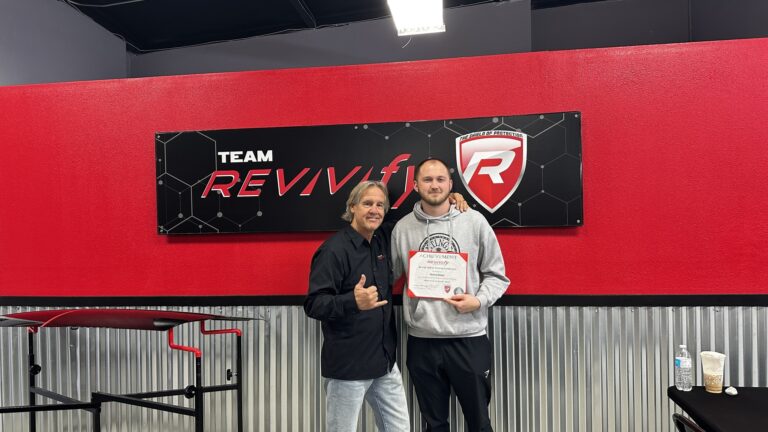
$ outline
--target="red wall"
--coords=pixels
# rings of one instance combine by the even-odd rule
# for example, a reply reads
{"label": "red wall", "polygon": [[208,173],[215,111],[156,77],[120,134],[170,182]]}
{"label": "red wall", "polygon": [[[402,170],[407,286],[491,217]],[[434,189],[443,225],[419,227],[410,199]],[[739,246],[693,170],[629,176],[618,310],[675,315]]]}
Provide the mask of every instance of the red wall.
{"label": "red wall", "polygon": [[310,255],[328,234],[304,234],[168,237],[156,234],[154,132],[320,124],[402,121],[579,110],[583,115],[584,226],[576,229],[514,229],[498,231],[511,282],[510,294],[675,294],[768,293],[768,180],[768,38],[737,41],[537,53],[359,66],[202,75],[9,87],[0,88],[0,296],[288,295],[305,293]]}

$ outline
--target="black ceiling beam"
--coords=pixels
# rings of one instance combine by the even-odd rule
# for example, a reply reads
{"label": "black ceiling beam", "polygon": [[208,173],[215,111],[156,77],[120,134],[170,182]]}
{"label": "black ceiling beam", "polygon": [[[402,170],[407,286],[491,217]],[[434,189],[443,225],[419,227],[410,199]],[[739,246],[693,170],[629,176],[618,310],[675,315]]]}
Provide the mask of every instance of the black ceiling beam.
{"label": "black ceiling beam", "polygon": [[316,28],[317,24],[316,20],[309,8],[303,0],[289,0],[293,7],[299,14],[306,25],[310,28]]}
{"label": "black ceiling beam", "polygon": [[589,3],[593,2],[606,1],[604,0],[531,0],[531,8],[535,10],[538,9],[552,8],[557,7],[573,5],[583,3]]}

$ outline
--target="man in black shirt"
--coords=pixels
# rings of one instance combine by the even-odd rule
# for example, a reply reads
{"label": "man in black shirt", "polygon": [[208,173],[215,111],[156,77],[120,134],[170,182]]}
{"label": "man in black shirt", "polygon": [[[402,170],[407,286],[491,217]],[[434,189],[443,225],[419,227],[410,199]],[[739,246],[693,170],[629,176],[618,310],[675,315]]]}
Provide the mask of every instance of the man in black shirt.
{"label": "man in black shirt", "polygon": [[389,256],[391,223],[382,228],[383,217],[389,209],[388,193],[385,184],[377,181],[363,181],[351,191],[343,219],[351,223],[328,239],[316,252],[312,260],[309,283],[309,291],[303,307],[307,315],[321,321],[324,339],[321,357],[321,369],[326,392],[326,430],[336,432],[355,431],[362,401],[366,399],[373,410],[378,430],[382,432],[409,431],[409,418],[401,374],[395,362],[397,339],[392,302],[392,275]]}

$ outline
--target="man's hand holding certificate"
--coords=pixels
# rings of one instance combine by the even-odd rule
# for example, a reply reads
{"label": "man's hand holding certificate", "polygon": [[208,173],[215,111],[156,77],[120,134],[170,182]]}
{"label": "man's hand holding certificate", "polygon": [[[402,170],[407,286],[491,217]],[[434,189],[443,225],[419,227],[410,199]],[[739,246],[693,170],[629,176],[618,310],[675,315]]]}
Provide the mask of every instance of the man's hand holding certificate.
{"label": "man's hand holding certificate", "polygon": [[411,297],[436,298],[449,298],[455,295],[466,293],[468,257],[467,253],[420,251],[409,251],[408,289],[407,294]]}

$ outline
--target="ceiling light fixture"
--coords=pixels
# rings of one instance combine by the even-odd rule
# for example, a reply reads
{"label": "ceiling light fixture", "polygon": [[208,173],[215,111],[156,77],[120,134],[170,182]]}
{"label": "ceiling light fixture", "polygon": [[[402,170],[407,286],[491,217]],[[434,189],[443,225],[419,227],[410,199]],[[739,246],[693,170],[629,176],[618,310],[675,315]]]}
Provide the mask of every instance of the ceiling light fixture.
{"label": "ceiling light fixture", "polygon": [[443,20],[443,9],[442,0],[387,0],[399,36],[406,36],[429,33],[441,32],[445,32],[445,26]]}

